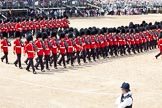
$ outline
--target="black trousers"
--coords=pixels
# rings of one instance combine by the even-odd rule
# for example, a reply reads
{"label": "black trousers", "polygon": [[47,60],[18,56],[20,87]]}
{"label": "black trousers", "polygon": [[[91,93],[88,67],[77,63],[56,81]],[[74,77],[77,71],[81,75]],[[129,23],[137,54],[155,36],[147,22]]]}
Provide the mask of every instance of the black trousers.
{"label": "black trousers", "polygon": [[46,69],[49,69],[49,67],[50,55],[45,55],[45,59]]}
{"label": "black trousers", "polygon": [[86,53],[89,61],[91,61],[91,55],[89,49],[86,50],[87,53]]}
{"label": "black trousers", "polygon": [[1,59],[3,60],[6,59],[6,63],[8,63],[8,52],[4,52],[4,57],[3,55]]}
{"label": "black trousers", "polygon": [[95,50],[93,47],[91,50],[91,54],[93,58],[94,62],[96,58]]}
{"label": "black trousers", "polygon": [[110,51],[110,55],[113,56],[113,46],[111,44],[109,47]]}
{"label": "black trousers", "polygon": [[52,54],[52,58],[53,58],[51,62],[51,64],[54,63],[54,66],[56,69],[57,65],[57,54]]}
{"label": "black trousers", "polygon": [[28,63],[29,59],[28,57],[27,59],[23,62]]}
{"label": "black trousers", "polygon": [[65,61],[65,54],[61,54],[61,58],[58,63],[59,64],[61,64],[63,61],[63,65],[66,66]]}
{"label": "black trousers", "polygon": [[106,55],[105,56],[105,52],[104,47],[99,48],[101,49],[101,54],[104,59]]}
{"label": "black trousers", "polygon": [[130,54],[131,52],[131,46],[127,44],[126,47],[128,53]]}
{"label": "black trousers", "polygon": [[71,65],[73,65],[74,61],[73,52],[69,53],[68,54],[68,58],[67,60],[68,64],[70,60],[71,61]]}
{"label": "black trousers", "polygon": [[99,48],[96,48],[96,55],[97,59],[99,59],[100,51],[99,53]]}
{"label": "black trousers", "polygon": [[114,52],[117,57],[118,54],[118,45],[114,45]]}
{"label": "black trousers", "polygon": [[133,53],[136,54],[135,49],[135,45],[132,44],[131,47]]}
{"label": "black trousers", "polygon": [[157,58],[161,55],[161,51],[160,53],[158,53],[155,57]]}
{"label": "black trousers", "polygon": [[82,53],[82,58],[84,63],[86,63],[86,50],[83,50]]}
{"label": "black trousers", "polygon": [[39,64],[41,66],[41,70],[44,70],[43,57],[43,55],[38,55],[38,59],[36,65],[35,63],[35,67],[38,68]]}
{"label": "black trousers", "polygon": [[21,54],[17,54],[17,58],[15,62],[13,63],[17,65],[18,63],[20,68],[21,66]]}
{"label": "black trousers", "polygon": [[76,52],[77,60],[78,64],[80,64],[80,51],[78,51]]}
{"label": "black trousers", "polygon": [[29,64],[28,64],[26,69],[27,69],[28,71],[31,66],[34,73],[35,70],[34,65],[33,58],[28,58],[29,60]]}

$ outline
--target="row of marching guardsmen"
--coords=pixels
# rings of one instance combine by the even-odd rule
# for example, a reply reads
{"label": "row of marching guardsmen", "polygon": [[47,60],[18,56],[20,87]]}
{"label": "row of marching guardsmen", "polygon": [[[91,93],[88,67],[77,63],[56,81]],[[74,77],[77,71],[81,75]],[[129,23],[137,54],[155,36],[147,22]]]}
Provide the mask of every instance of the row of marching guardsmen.
{"label": "row of marching guardsmen", "polygon": [[63,17],[58,17],[57,19],[53,18],[41,18],[43,17],[32,19],[34,18],[23,18],[19,17],[15,19],[12,19],[0,20],[0,32],[7,32],[9,33],[9,37],[14,37],[14,32],[19,31],[23,32],[20,34],[27,34],[27,33],[32,31],[34,32],[38,30],[43,30],[47,28],[51,29],[64,28],[69,28],[69,22],[67,18],[62,16]]}
{"label": "row of marching guardsmen", "polygon": [[[64,30],[56,31],[51,31],[47,29],[46,32],[42,33],[38,31],[36,34],[36,38],[34,41],[32,35],[27,35],[25,43],[20,39],[21,35],[21,32],[16,32],[15,37],[13,49],[13,53],[17,55],[17,59],[14,63],[16,67],[18,66],[22,70],[21,61],[22,47],[24,47],[24,54],[27,54],[27,59],[24,61],[27,65],[26,70],[29,71],[31,66],[34,74],[37,74],[36,70],[39,70],[39,66],[42,72],[45,72],[45,68],[50,71],[50,67],[53,63],[54,68],[57,69],[57,65],[62,65],[62,62],[65,69],[66,65],[70,63],[73,67],[76,60],[80,66],[82,58],[84,63],[85,63],[94,61],[99,60],[101,57],[105,59],[111,56],[115,56],[140,53],[148,50],[155,49],[157,45],[157,41],[159,34],[161,30],[159,26],[150,25],[147,29],[142,28],[140,29],[129,27],[130,28],[125,27],[113,28],[104,28],[100,29],[95,27],[83,29],[77,30],[79,29],[69,28]],[[2,63],[5,58],[8,65],[8,46],[11,46],[11,43],[7,39],[7,33],[3,31],[2,36],[1,45],[1,49],[3,49],[4,55],[1,59]],[[34,65],[34,59],[35,58],[36,62]]]}

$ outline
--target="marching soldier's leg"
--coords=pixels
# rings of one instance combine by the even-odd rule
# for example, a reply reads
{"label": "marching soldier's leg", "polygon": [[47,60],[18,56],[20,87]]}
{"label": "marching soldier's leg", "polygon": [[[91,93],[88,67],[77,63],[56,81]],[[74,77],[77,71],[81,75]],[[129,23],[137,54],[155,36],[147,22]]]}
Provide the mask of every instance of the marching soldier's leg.
{"label": "marching soldier's leg", "polygon": [[8,64],[8,52],[5,52],[5,54],[6,64]]}
{"label": "marching soldier's leg", "polygon": [[94,61],[96,61],[95,58],[95,49],[91,49],[91,53]]}
{"label": "marching soldier's leg", "polygon": [[91,56],[90,58],[91,55],[89,49],[87,49],[87,54],[89,62],[91,62]]}
{"label": "marching soldier's leg", "polygon": [[80,52],[78,51],[77,51],[77,59],[79,66],[80,64],[80,54],[79,56]]}
{"label": "marching soldier's leg", "polygon": [[83,62],[86,63],[86,51],[84,49],[82,53]]}
{"label": "marching soldier's leg", "polygon": [[51,70],[49,68],[49,63],[48,65],[49,61],[49,56],[47,55],[45,55],[46,67],[47,70]]}
{"label": "marching soldier's leg", "polygon": [[19,68],[22,69],[21,62],[21,54],[17,54],[18,58]]}
{"label": "marching soldier's leg", "polygon": [[162,52],[158,53],[155,57],[156,59],[162,54],[160,53]]}
{"label": "marching soldier's leg", "polygon": [[18,55],[17,53],[17,57],[15,62],[14,63],[15,67],[17,67],[18,59]]}
{"label": "marching soldier's leg", "polygon": [[27,71],[31,71],[29,69],[31,65],[31,60],[29,59],[28,58],[29,62],[26,69]]}
{"label": "marching soldier's leg", "polygon": [[56,70],[57,68],[57,54],[53,54],[54,67]]}
{"label": "marching soldier's leg", "polygon": [[65,69],[66,67],[65,58],[65,54],[62,55],[62,59],[64,67]]}
{"label": "marching soldier's leg", "polygon": [[58,63],[61,67],[61,64],[63,60],[63,54],[61,54],[61,57],[59,61],[58,62]]}
{"label": "marching soldier's leg", "polygon": [[33,59],[30,59],[30,63],[33,71],[33,74],[36,74],[35,70],[34,65]]}

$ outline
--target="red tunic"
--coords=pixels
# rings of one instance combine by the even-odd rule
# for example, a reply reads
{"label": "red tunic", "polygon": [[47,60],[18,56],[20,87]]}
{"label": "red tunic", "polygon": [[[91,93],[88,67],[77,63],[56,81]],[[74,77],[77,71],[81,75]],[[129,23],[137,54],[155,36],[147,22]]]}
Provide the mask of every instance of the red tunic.
{"label": "red tunic", "polygon": [[82,47],[81,49],[81,44],[78,38],[74,38],[76,39],[74,40],[76,44],[75,46],[74,46],[77,51],[81,51]]}
{"label": "red tunic", "polygon": [[57,54],[58,50],[58,47],[55,41],[56,40],[51,39],[50,42],[53,46],[51,49],[53,54]]}
{"label": "red tunic", "polygon": [[161,53],[162,51],[162,39],[159,39],[158,44],[158,46],[160,50]]}
{"label": "red tunic", "polygon": [[95,41],[94,36],[91,36],[90,40],[91,40],[90,48],[94,49],[95,47],[96,49],[96,45]]}
{"label": "red tunic", "polygon": [[60,54],[65,54],[66,53],[66,49],[63,41],[60,41],[60,49],[59,47],[60,51]]}
{"label": "red tunic", "polygon": [[74,48],[71,40],[67,40],[68,46],[68,53],[72,53],[74,50]]}
{"label": "red tunic", "polygon": [[20,47],[22,47],[21,43],[19,39],[16,39],[14,42],[14,47],[13,48],[16,53],[17,54],[21,54],[22,48]]}
{"label": "red tunic", "polygon": [[8,52],[8,44],[6,39],[3,39],[1,42],[1,48],[4,52]]}
{"label": "red tunic", "polygon": [[44,45],[46,46],[46,50],[45,48],[44,51],[45,55],[50,55],[50,48],[47,41],[44,41]]}
{"label": "red tunic", "polygon": [[34,58],[35,52],[33,45],[30,43],[26,45],[25,48],[25,53],[27,53],[29,59],[30,58]]}
{"label": "red tunic", "polygon": [[42,56],[44,53],[43,47],[41,41],[37,40],[35,42],[36,47],[37,45],[38,50],[37,55]]}

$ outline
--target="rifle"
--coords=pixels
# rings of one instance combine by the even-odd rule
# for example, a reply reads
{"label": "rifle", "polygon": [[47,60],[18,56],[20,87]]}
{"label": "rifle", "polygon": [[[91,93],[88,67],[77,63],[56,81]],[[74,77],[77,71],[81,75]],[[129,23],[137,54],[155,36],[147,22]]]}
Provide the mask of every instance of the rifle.
{"label": "rifle", "polygon": [[19,42],[20,41],[22,47],[24,47],[24,43],[20,38]]}
{"label": "rifle", "polygon": [[33,41],[32,44],[34,48],[36,51],[37,53],[39,49],[38,48],[34,43]]}
{"label": "rifle", "polygon": [[46,49],[46,47],[42,40],[40,41],[44,50]]}
{"label": "rifle", "polygon": [[8,46],[11,46],[11,42],[7,39],[6,39]]}

